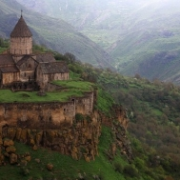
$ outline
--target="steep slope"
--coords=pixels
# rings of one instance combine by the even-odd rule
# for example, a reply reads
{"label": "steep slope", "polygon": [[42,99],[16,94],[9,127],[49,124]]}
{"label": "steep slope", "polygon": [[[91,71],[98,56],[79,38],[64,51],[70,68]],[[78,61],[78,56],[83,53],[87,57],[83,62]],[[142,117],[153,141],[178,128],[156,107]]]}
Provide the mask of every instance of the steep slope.
{"label": "steep slope", "polygon": [[128,23],[126,27],[127,30],[125,35],[120,40],[115,43],[110,50],[112,55],[118,59],[116,61],[119,71],[125,74],[132,75],[138,73],[143,76],[151,79],[156,78],[163,80],[170,81],[170,80],[179,83],[179,69],[180,47],[179,49],[180,41],[180,21],[178,17],[180,13],[177,0],[170,1],[164,1],[164,4],[160,3],[155,3],[149,4],[138,11],[132,14],[131,18]]}
{"label": "steep slope", "polygon": [[81,32],[87,35],[91,39],[105,48],[109,46],[112,42],[116,41],[119,35],[119,29],[116,28],[123,22],[129,12],[141,5],[145,1],[141,0],[135,3],[130,0],[125,0],[127,1],[121,0],[122,1],[116,0],[109,1],[107,0],[101,0],[97,1],[87,0],[83,1],[73,0],[48,0],[45,2],[42,0],[16,0],[21,3],[25,6],[31,8],[43,14],[47,14],[52,17],[56,17],[61,18],[68,22]]}
{"label": "steep slope", "polygon": [[29,7],[33,7],[37,12],[46,13],[53,17],[61,17],[70,23],[87,36],[109,52],[114,59],[112,63],[121,73],[128,75],[133,75],[137,73],[143,76],[151,79],[156,78],[166,81],[172,81],[176,83],[180,83],[179,63],[180,55],[180,50],[179,46],[180,42],[180,22],[179,18],[180,13],[179,8],[180,5],[178,0],[153,0],[149,2],[142,0],[135,1],[129,0],[128,1],[122,0],[103,1],[101,0],[97,2],[88,0],[81,2],[78,1],[64,0],[57,1],[57,0],[43,2],[42,0],[34,1],[26,0],[17,0],[20,2],[25,4]]}
{"label": "steep slope", "polygon": [[[29,25],[34,36],[34,40],[35,42],[46,46],[59,52],[64,53],[69,52],[75,55],[78,59],[92,64],[97,66],[101,66],[108,67],[108,63],[107,63],[110,59],[107,53],[100,48],[100,47],[83,35],[75,30],[72,26],[60,19],[50,18],[44,15],[41,15],[23,7],[24,11],[23,15],[28,25]],[[17,21],[20,15],[20,6],[22,9],[22,6],[15,1],[11,0],[2,0],[0,3],[0,36],[5,38],[9,38],[9,35]]]}

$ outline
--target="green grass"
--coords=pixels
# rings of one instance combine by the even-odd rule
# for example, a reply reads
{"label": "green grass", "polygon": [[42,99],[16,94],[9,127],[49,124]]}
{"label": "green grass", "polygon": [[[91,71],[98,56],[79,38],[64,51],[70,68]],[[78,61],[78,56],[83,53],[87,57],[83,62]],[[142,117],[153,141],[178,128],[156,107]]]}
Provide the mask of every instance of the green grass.
{"label": "green grass", "polygon": [[4,50],[5,52],[6,48],[1,48],[0,46],[0,55]]}
{"label": "green grass", "polygon": [[[99,174],[103,175],[103,180],[124,180],[123,175],[114,171],[114,163],[119,162],[123,167],[127,162],[118,154],[113,161],[109,161],[105,153],[108,149],[112,141],[111,129],[107,127],[103,127],[99,145],[99,156],[95,160],[88,163],[83,160],[74,160],[70,157],[65,155],[61,155],[60,153],[51,151],[43,148],[41,148],[36,151],[31,150],[29,146],[24,145],[20,143],[16,143],[15,147],[16,146],[18,154],[24,154],[28,151],[32,157],[32,161],[27,164],[24,168],[29,170],[29,174],[25,176],[22,173],[22,166],[19,167],[15,165],[13,166],[8,165],[0,167],[0,179],[16,180],[21,179],[25,180],[30,178],[35,179],[41,178],[46,179],[58,178],[56,179],[66,180],[70,178],[74,180],[76,179],[79,173],[85,174],[89,179],[93,179],[92,176],[95,175],[99,175]],[[52,163],[54,166],[54,170],[51,172],[47,171],[46,166],[47,163]],[[34,160],[38,158],[42,161],[39,164]]]}
{"label": "green grass", "polygon": [[38,96],[38,92],[35,91],[31,92],[23,91],[17,92],[13,92],[10,90],[0,90],[0,101],[1,103],[6,102],[48,102],[55,101],[64,102],[68,100],[69,98],[74,96],[79,97],[83,96],[83,93],[88,92],[93,90],[93,84],[88,82],[80,81],[55,81],[54,83],[61,86],[62,88],[66,88],[60,92],[47,92],[45,96]]}
{"label": "green grass", "polygon": [[97,104],[97,108],[102,112],[107,115],[107,116],[111,114],[110,111],[111,113],[111,109],[113,104],[113,100],[108,93],[107,93],[101,89],[99,89],[98,92]]}
{"label": "green grass", "polygon": [[70,79],[73,80],[80,80],[80,74],[75,73],[71,71],[70,70],[69,76],[70,74]]}
{"label": "green grass", "polygon": [[94,84],[89,82],[81,81],[73,81],[69,80],[71,81],[53,81],[53,85],[54,84],[67,88],[71,90],[71,89],[83,91],[89,91],[93,90],[93,88]]}

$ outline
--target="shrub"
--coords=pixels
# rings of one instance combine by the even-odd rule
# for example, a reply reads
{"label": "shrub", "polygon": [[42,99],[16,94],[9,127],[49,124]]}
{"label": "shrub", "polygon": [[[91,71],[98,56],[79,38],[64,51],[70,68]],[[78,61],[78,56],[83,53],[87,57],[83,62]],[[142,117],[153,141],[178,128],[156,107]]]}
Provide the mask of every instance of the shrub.
{"label": "shrub", "polygon": [[145,165],[143,160],[137,157],[136,159],[135,157],[134,163],[137,168],[142,170],[143,168],[144,170]]}
{"label": "shrub", "polygon": [[123,168],[121,164],[117,162],[117,163],[114,164],[115,171],[121,173],[123,172]]}
{"label": "shrub", "polygon": [[127,176],[134,177],[138,177],[138,172],[136,168],[132,165],[126,165],[124,168],[123,173]]}
{"label": "shrub", "polygon": [[75,120],[78,121],[83,121],[84,119],[84,118],[83,114],[79,113],[78,112],[75,116]]}

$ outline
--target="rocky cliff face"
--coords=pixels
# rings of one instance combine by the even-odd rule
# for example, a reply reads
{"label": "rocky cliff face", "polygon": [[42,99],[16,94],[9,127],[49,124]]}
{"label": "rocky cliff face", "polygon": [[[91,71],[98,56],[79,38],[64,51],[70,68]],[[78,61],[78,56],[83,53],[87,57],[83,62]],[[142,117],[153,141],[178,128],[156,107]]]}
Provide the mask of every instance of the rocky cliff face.
{"label": "rocky cliff face", "polygon": [[0,143],[6,138],[13,140],[22,142],[27,144],[31,146],[35,149],[40,146],[46,147],[59,152],[62,154],[69,155],[73,158],[77,160],[83,157],[87,161],[93,160],[98,153],[97,146],[99,141],[99,137],[101,133],[101,121],[95,117],[97,113],[91,115],[92,119],[86,116],[85,115],[83,120],[74,120],[73,124],[67,123],[63,123],[59,126],[40,129],[32,129],[28,128],[4,126],[1,131],[0,138]]}
{"label": "rocky cliff face", "polygon": [[102,114],[100,114],[100,116],[102,119],[102,123],[107,126],[111,127],[112,131],[113,139],[113,141],[107,155],[108,155],[110,159],[114,158],[115,154],[116,154],[118,149],[120,150],[121,154],[126,156],[128,160],[131,160],[133,158],[132,155],[130,144],[130,143],[126,135],[126,133],[129,121],[127,116],[126,113],[125,109],[122,108],[124,107],[114,106],[112,110],[112,115],[115,115],[109,118]]}
{"label": "rocky cliff face", "polygon": [[3,143],[6,138],[11,140],[25,143],[29,145],[34,149],[36,149],[41,146],[46,147],[59,152],[62,154],[68,155],[77,160],[83,158],[87,161],[94,160],[98,153],[98,148],[99,138],[101,134],[101,129],[102,125],[106,125],[111,126],[114,137],[114,144],[112,144],[112,153],[114,154],[117,148],[120,148],[122,153],[129,156],[129,150],[127,146],[126,130],[128,123],[126,112],[121,108],[114,107],[114,117],[109,118],[96,110],[93,109],[96,98],[92,92],[81,98],[78,99],[72,98],[70,102],[62,103],[26,103],[22,104],[18,103],[4,104],[0,103],[0,148],[4,147]]}

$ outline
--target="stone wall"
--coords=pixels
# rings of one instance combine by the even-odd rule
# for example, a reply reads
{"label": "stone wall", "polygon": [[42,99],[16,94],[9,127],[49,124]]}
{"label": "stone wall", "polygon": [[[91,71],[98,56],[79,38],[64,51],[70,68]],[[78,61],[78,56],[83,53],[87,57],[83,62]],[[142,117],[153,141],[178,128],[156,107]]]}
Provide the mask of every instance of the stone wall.
{"label": "stone wall", "polygon": [[36,127],[38,125],[48,124],[57,125],[61,124],[63,122],[67,122],[71,124],[72,124],[76,113],[80,113],[85,115],[89,115],[92,113],[95,100],[94,99],[94,92],[90,92],[85,94],[84,97],[78,98],[77,97],[73,98],[72,98],[67,102],[61,103],[63,102],[58,102],[36,103],[0,103],[0,127],[2,125],[1,124],[5,124],[9,125],[16,126],[19,124],[24,124],[29,127],[32,128]]}
{"label": "stone wall", "polygon": [[43,73],[40,67],[41,66],[38,66],[36,74],[37,80],[38,81],[45,83],[46,83],[56,80],[69,80],[69,74],[68,72],[64,73],[49,73],[47,74]]}
{"label": "stone wall", "polygon": [[44,103],[0,103],[0,149],[2,143],[6,138],[28,144],[34,149],[36,149],[40,146],[46,147],[59,152],[62,154],[68,155],[77,160],[83,158],[87,161],[94,160],[96,155],[98,155],[98,148],[99,138],[101,134],[101,128],[103,124],[111,127],[114,139],[110,148],[107,155],[114,157],[117,152],[117,149],[120,149],[121,153],[125,155],[130,159],[132,158],[131,150],[126,135],[126,130],[128,123],[126,112],[122,107],[114,107],[112,110],[112,116],[109,118],[93,108],[96,101],[96,93],[92,92],[84,95],[84,97],[78,98],[71,98],[69,102],[62,103],[58,102]]}
{"label": "stone wall", "polygon": [[10,47],[10,53],[16,55],[25,55],[32,54],[32,37],[23,37],[25,38],[18,37],[20,38],[16,37],[18,38],[11,38]]}
{"label": "stone wall", "polygon": [[35,60],[34,62],[34,58],[33,60],[32,57],[30,57],[27,59],[21,64],[19,66],[20,73],[20,77],[19,81],[24,82],[28,82],[30,80],[35,80],[35,71],[38,64]]}
{"label": "stone wall", "polygon": [[10,84],[15,81],[18,81],[19,79],[19,72],[13,72],[15,73],[11,72],[13,73],[3,73],[2,76],[2,82],[0,82],[4,85]]}
{"label": "stone wall", "polygon": [[[78,98],[71,98],[69,102],[62,103],[58,102],[42,103],[0,103],[0,142],[7,138],[27,144],[31,146],[35,149],[40,146],[47,147],[53,150],[60,152],[61,154],[70,155],[72,158],[77,160],[82,158],[88,161],[94,160],[96,155],[98,155],[98,149],[99,137],[101,133],[101,120],[98,112],[93,110],[94,103],[95,101],[94,92],[89,92],[84,95],[84,97]],[[78,119],[75,115],[81,112],[81,118],[83,115],[83,119]]]}

